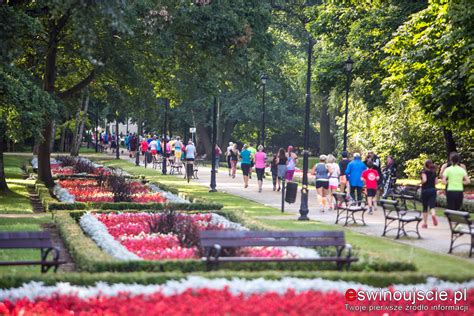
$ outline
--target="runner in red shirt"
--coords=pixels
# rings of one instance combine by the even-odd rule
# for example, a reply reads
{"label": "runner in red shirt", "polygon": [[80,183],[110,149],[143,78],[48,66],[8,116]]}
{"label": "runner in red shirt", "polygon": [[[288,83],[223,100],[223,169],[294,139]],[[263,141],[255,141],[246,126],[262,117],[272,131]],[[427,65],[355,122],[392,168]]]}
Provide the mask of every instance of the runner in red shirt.
{"label": "runner in red shirt", "polygon": [[370,159],[367,163],[367,165],[368,169],[364,170],[361,176],[361,180],[364,181],[365,185],[367,189],[367,201],[369,208],[369,214],[373,214],[373,201],[377,191],[377,182],[379,179],[379,175],[378,171],[374,169],[374,165]]}

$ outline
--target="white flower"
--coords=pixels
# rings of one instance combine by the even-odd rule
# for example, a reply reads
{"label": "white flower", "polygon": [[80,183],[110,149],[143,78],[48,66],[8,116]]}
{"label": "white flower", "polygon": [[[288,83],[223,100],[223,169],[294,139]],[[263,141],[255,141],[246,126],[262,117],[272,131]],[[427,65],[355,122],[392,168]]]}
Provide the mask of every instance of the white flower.
{"label": "white flower", "polygon": [[[25,284],[18,288],[6,289],[0,289],[0,301],[8,300],[15,301],[23,298],[27,298],[33,301],[41,297],[49,298],[55,295],[74,295],[81,299],[86,299],[99,296],[113,297],[121,294],[128,293],[132,296],[160,293],[167,296],[180,294],[188,290],[209,289],[222,290],[226,288],[234,295],[249,295],[270,292],[283,294],[289,290],[293,290],[297,293],[308,291],[328,292],[335,291],[344,294],[348,288],[370,291],[381,290],[371,286],[353,282],[324,280],[320,278],[308,279],[284,277],[279,280],[268,280],[261,278],[251,280],[235,278],[230,280],[221,278],[211,279],[199,276],[188,276],[187,278],[176,280],[171,280],[161,285],[122,284],[124,283],[110,284],[103,282],[98,282],[93,286],[76,286],[62,282],[52,286],[45,286],[43,282],[37,282],[33,281]],[[474,280],[462,283],[445,282],[434,278],[428,278],[424,284],[400,285],[393,285],[393,289],[411,291],[415,289],[420,292],[434,289],[441,290],[447,290],[470,289],[474,288]]]}
{"label": "white flower", "polygon": [[105,225],[96,218],[95,216],[88,212],[82,216],[79,222],[81,227],[98,245],[101,248],[107,253],[117,259],[122,260],[144,260],[135,254],[127,250],[119,241],[115,240],[113,236],[109,234],[109,233]]}

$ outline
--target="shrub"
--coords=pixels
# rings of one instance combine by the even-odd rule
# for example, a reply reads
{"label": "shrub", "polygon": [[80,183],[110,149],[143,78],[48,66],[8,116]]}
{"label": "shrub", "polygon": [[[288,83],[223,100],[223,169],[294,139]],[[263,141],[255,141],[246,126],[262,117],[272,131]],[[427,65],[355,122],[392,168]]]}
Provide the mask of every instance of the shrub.
{"label": "shrub", "polygon": [[70,166],[75,166],[77,162],[77,158],[72,156],[59,156],[55,159],[59,162],[60,162],[63,167]]}
{"label": "shrub", "polygon": [[112,172],[107,178],[107,185],[110,190],[113,194],[114,202],[132,202],[132,187],[122,175],[116,172]]}
{"label": "shrub", "polygon": [[94,166],[93,165],[90,161],[82,159],[78,159],[75,165],[74,166],[75,172],[80,173],[93,174],[95,170]]}
{"label": "shrub", "polygon": [[187,248],[200,246],[200,236],[198,227],[190,217],[181,214],[177,214],[173,208],[168,206],[166,210],[159,214],[155,214],[151,215],[148,224],[152,233],[156,233],[167,234],[171,233],[177,235],[180,245]]}
{"label": "shrub", "polygon": [[417,158],[408,160],[405,163],[405,169],[404,171],[406,175],[410,178],[419,178],[419,174],[422,170],[425,162],[428,158],[427,154],[421,153]]}

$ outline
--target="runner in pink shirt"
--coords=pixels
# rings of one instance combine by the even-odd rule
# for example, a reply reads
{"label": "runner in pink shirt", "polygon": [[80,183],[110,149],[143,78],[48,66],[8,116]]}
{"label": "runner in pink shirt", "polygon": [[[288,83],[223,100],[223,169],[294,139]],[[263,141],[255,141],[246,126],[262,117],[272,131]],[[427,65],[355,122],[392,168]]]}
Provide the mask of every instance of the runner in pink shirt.
{"label": "runner in pink shirt", "polygon": [[262,192],[263,175],[264,175],[265,170],[266,158],[266,154],[263,150],[263,146],[259,144],[258,148],[258,152],[254,154],[255,167],[257,175],[259,191],[257,192]]}

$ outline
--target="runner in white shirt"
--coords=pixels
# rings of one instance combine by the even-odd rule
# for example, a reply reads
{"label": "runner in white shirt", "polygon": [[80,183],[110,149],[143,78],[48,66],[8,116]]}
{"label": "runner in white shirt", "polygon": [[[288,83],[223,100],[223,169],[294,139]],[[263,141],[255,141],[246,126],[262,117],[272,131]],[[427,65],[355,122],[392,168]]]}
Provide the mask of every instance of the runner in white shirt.
{"label": "runner in white shirt", "polygon": [[153,156],[153,157],[157,158],[158,148],[158,143],[156,139],[156,136],[153,136],[153,140],[150,142],[149,147]]}
{"label": "runner in white shirt", "polygon": [[229,146],[227,147],[226,154],[226,158],[229,172],[229,176],[231,176],[231,172],[232,168],[231,163],[231,152],[233,148],[233,142],[229,142]]}

